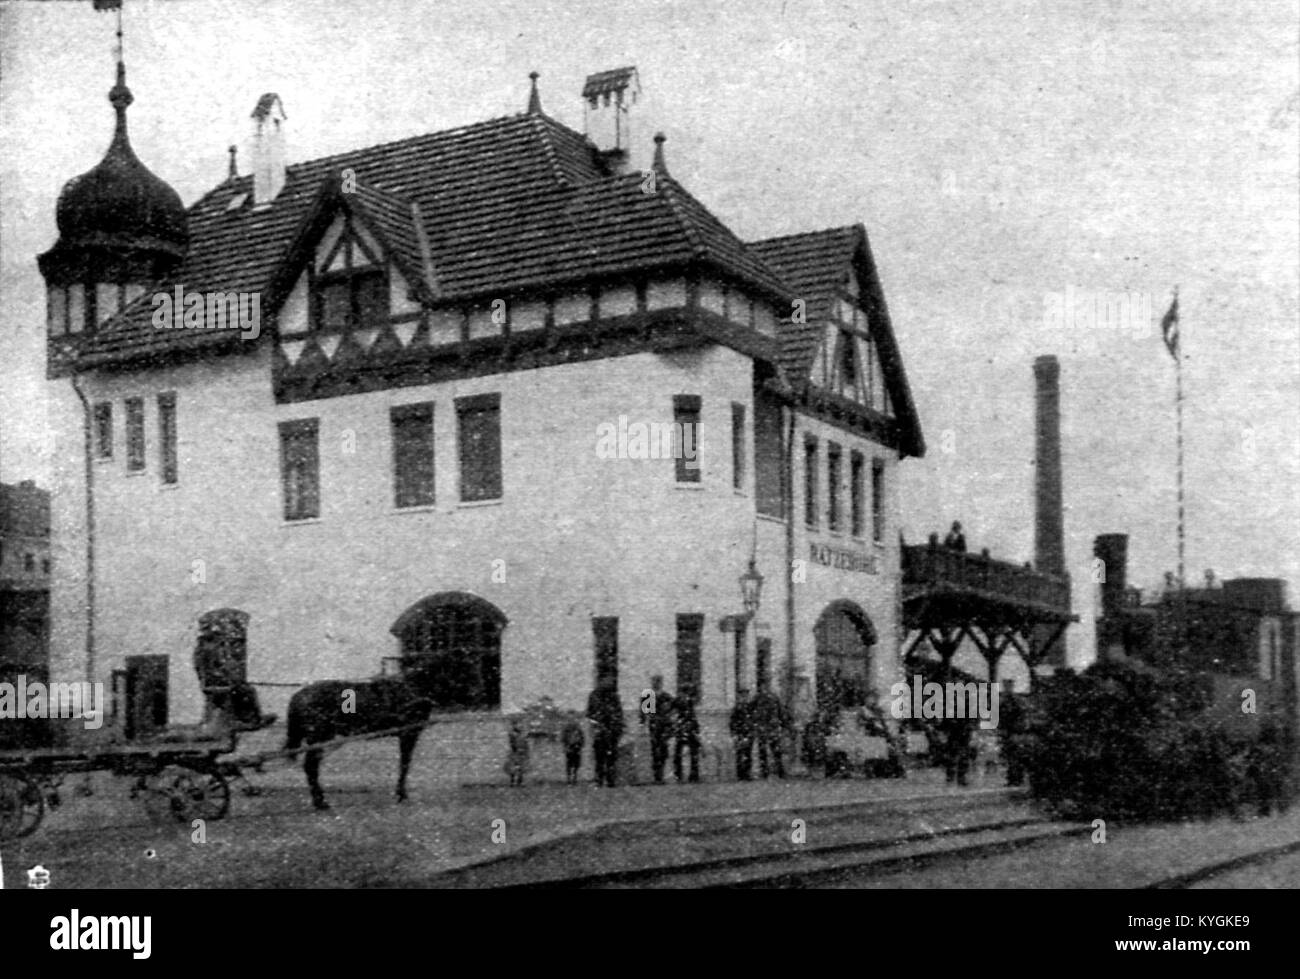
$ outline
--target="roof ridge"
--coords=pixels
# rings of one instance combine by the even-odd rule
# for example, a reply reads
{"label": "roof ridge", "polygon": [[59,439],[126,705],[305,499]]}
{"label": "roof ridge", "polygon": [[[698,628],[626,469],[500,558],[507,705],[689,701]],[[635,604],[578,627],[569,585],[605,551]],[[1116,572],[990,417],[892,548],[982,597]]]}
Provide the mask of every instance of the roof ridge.
{"label": "roof ridge", "polygon": [[558,155],[551,141],[550,134],[544,121],[552,121],[540,111],[535,113],[519,113],[529,119],[543,146],[544,153],[559,186],[568,186],[569,184],[560,165]]}
{"label": "roof ridge", "polygon": [[791,233],[783,235],[752,239],[745,244],[763,244],[774,243],[804,237],[823,236],[839,232],[856,232],[860,227],[865,231],[861,222],[856,222],[851,224]]}
{"label": "roof ridge", "polygon": [[687,193],[669,174],[652,171],[655,180],[663,182],[663,197],[671,214],[677,222],[687,240],[690,244],[693,254],[697,258],[707,255],[707,249],[698,233],[682,211],[681,203],[675,199],[676,191]]}

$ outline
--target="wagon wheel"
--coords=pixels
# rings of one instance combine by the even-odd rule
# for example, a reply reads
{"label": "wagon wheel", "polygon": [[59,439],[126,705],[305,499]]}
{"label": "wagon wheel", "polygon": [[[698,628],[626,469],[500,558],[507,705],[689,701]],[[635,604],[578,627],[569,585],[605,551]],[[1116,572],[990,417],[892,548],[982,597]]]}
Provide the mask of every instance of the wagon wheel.
{"label": "wagon wheel", "polygon": [[195,819],[216,820],[225,816],[229,809],[230,790],[226,779],[216,770],[198,770],[176,765],[172,765],[147,778],[143,797],[145,808],[156,822],[171,820],[186,823]]}
{"label": "wagon wheel", "polygon": [[12,840],[31,834],[41,823],[44,813],[44,795],[37,783],[21,775],[10,773],[0,773],[0,840]]}

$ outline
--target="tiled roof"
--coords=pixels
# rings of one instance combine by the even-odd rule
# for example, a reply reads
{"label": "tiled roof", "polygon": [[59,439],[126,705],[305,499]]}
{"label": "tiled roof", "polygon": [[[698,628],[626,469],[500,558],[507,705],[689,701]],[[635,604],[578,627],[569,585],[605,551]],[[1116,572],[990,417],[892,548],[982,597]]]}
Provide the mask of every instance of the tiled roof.
{"label": "tiled roof", "polygon": [[[252,195],[252,177],[228,179],[189,208],[190,250],[182,266],[164,288],[180,284],[188,291],[267,291],[319,203],[322,188],[348,168],[356,175],[359,209],[377,223],[398,258],[422,270],[421,250],[409,205],[419,205],[441,300],[486,300],[498,294],[561,286],[601,277],[699,262],[784,301],[790,292],[780,277],[668,174],[657,171],[654,192],[645,192],[643,174],[608,175],[587,138],[541,114],[525,113],[289,166],[283,190],[269,208],[227,207],[238,194]],[[82,342],[79,361],[82,366],[189,346],[228,343],[229,331],[154,330],[148,293]]]}
{"label": "tiled roof", "polygon": [[859,238],[859,227],[854,225],[749,242],[749,252],[758,256],[788,284],[795,298],[804,300],[807,323],[802,324],[786,323],[782,333],[781,365],[793,379],[805,377],[818,350],[822,335],[821,322],[829,317],[834,295],[846,279]]}
{"label": "tiled roof", "polygon": [[824,321],[831,317],[836,294],[846,281],[850,269],[857,270],[863,301],[867,308],[901,432],[901,448],[907,454],[919,456],[925,452],[919,420],[864,226],[858,224],[747,243],[750,254],[759,257],[789,285],[796,299],[805,299],[807,324],[782,323],[780,362],[785,375],[796,385],[806,383],[822,337]]}

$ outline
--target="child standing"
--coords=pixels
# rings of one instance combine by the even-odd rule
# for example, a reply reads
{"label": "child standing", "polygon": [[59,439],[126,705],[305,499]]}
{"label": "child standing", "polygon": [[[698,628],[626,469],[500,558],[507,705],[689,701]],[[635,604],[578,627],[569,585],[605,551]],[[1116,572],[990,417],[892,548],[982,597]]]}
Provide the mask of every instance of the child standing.
{"label": "child standing", "polygon": [[566,780],[568,784],[576,784],[581,763],[582,752],[585,742],[585,736],[581,722],[577,714],[570,712],[561,733],[561,740],[565,755],[566,765]]}

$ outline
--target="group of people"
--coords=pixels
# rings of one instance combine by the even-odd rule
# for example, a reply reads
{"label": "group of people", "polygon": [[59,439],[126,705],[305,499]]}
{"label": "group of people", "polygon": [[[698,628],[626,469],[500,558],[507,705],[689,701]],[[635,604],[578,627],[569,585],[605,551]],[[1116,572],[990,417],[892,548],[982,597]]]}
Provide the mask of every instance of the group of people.
{"label": "group of people", "polygon": [[[655,782],[662,785],[669,752],[672,748],[674,775],[678,781],[699,782],[700,729],[693,697],[689,691],[679,691],[676,696],[664,690],[662,676],[655,675],[640,704],[641,723],[648,729],[651,748],[652,773]],[[612,681],[602,680],[589,696],[586,715],[592,729],[592,742],[596,785],[612,787],[617,783],[618,751],[625,723],[622,703]],[[560,734],[566,758],[566,778],[571,785],[577,782],[584,739],[581,722],[573,716]],[[686,776],[685,761],[690,765]]]}
{"label": "group of people", "polygon": [[784,705],[766,684],[761,684],[758,693],[751,698],[747,688],[737,690],[737,703],[730,716],[730,729],[735,754],[737,778],[742,781],[752,780],[753,750],[757,743],[759,754],[760,774],[765,780],[773,770],[778,778],[784,779],[783,741],[792,726],[789,715]]}

